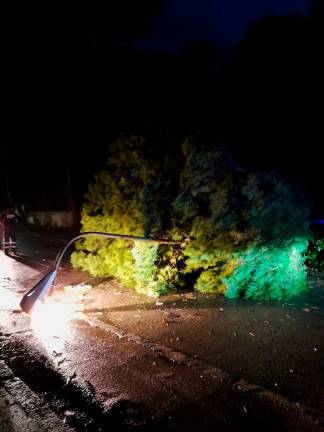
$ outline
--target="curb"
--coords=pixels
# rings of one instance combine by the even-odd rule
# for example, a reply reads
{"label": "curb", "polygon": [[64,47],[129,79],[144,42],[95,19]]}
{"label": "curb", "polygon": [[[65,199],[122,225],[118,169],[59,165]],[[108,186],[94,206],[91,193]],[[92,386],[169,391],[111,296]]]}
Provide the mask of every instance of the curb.
{"label": "curb", "polygon": [[173,363],[193,369],[203,375],[233,387],[237,391],[257,401],[275,406],[285,413],[297,416],[313,426],[315,431],[324,428],[324,414],[318,410],[309,406],[289,399],[285,396],[260,385],[255,384],[243,378],[209,364],[191,355],[157,343],[152,342],[138,335],[130,333],[113,325],[105,323],[95,318],[91,318],[82,313],[84,319],[89,325],[97,327],[104,331],[111,333],[121,339],[139,344],[149,349],[159,356]]}
{"label": "curb", "polygon": [[[0,431],[8,431],[24,430],[32,432],[37,431],[66,432],[72,432],[73,430],[65,424],[62,419],[57,416],[50,408],[48,404],[44,403],[27,385],[16,376],[3,360],[0,360],[0,387],[3,404],[2,403]],[[3,425],[6,429],[1,429]]]}

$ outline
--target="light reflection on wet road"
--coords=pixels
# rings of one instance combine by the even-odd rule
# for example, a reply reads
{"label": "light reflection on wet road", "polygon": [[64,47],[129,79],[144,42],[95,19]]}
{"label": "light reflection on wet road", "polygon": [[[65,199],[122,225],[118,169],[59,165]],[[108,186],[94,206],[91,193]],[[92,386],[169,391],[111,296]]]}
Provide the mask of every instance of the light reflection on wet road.
{"label": "light reflection on wet road", "polygon": [[[213,383],[199,372],[178,366],[173,366],[146,349],[142,337],[175,350],[175,358],[193,360],[198,357],[209,364],[242,376],[267,387],[291,395],[292,399],[321,407],[321,393],[322,376],[320,363],[323,356],[324,340],[320,338],[324,328],[323,315],[323,301],[324,288],[322,279],[313,279],[311,290],[303,296],[288,304],[266,304],[240,301],[228,302],[222,298],[192,294],[181,294],[153,301],[124,288],[115,283],[106,283],[90,289],[79,285],[67,287],[64,292],[62,283],[53,300],[49,302],[51,308],[43,310],[30,335],[26,331],[31,329],[29,318],[22,314],[14,313],[22,294],[41,278],[38,270],[0,254],[0,291],[1,297],[0,316],[3,320],[0,324],[13,333],[23,330],[22,337],[24,343],[39,347],[68,380],[77,378],[93,388],[108,406],[121,398],[143,401],[151,406],[161,400],[159,413],[169,410],[166,395],[171,391],[176,395],[190,399],[194,387],[197,400],[203,397],[209,398],[217,390]],[[90,316],[139,336],[136,342],[103,331],[83,320],[78,320],[83,310]],[[86,277],[66,271],[62,279],[66,284]],[[66,311],[60,310],[61,299],[69,300]],[[194,380],[190,384],[190,378],[195,376]],[[72,324],[70,318],[77,319]],[[36,338],[27,337],[33,334]]]}

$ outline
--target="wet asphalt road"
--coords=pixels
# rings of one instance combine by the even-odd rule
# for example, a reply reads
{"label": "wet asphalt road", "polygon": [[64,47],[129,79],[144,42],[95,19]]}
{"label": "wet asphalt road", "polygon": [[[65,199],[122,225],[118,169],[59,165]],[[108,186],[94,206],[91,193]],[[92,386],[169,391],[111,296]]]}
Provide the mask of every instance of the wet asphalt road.
{"label": "wet asphalt road", "polygon": [[[57,296],[70,295],[72,290],[63,290],[67,284],[90,283],[92,288],[75,287],[73,293],[78,312],[68,332],[57,327],[47,339],[30,328],[30,318],[18,312],[17,303],[23,292],[37,281],[65,238],[51,242],[29,233],[21,242],[20,249],[28,258],[9,258],[1,253],[0,297],[6,299],[6,304],[0,302],[0,359],[39,401],[40,406],[47,409],[49,418],[54,415],[57,419],[50,422],[52,431],[70,427],[74,430],[162,430],[178,431],[247,430],[254,428],[265,430],[323,430],[324,404],[324,381],[322,372],[324,364],[324,279],[316,274],[312,279],[311,290],[303,296],[287,304],[267,304],[247,302],[228,302],[221,298],[184,293],[157,300],[141,296],[112,281],[106,282],[92,279],[85,273],[63,269],[58,280]],[[24,397],[10,393],[12,386],[10,379],[2,379],[0,371],[0,397],[4,400],[15,399],[7,406],[19,408],[24,405]],[[31,419],[34,411],[23,409],[18,425]],[[6,405],[0,404],[0,413],[10,418]],[[46,425],[35,426],[30,423],[30,430],[47,430]]]}

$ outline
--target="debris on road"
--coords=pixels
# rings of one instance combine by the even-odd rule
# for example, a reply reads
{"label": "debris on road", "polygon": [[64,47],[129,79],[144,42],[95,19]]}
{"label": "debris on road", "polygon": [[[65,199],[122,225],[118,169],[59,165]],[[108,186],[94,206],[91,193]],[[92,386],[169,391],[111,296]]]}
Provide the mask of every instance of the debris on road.
{"label": "debris on road", "polygon": [[66,382],[63,387],[64,387],[70,384],[77,376],[76,372],[74,372],[66,381]]}
{"label": "debris on road", "polygon": [[89,380],[85,380],[85,382],[87,385],[89,389],[92,394],[95,394],[96,392],[95,388]]}

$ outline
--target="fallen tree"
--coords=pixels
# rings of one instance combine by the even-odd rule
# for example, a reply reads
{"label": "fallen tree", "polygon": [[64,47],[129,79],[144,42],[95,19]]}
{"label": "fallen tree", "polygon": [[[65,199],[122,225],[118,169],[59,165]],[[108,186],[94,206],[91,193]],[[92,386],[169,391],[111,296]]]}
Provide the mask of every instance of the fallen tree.
{"label": "fallen tree", "polygon": [[110,242],[90,238],[80,242],[72,256],[73,265],[87,270],[94,275],[116,278],[124,284],[149,295],[158,295],[184,287],[190,286],[199,291],[219,293],[231,298],[244,297],[256,299],[286,299],[303,291],[307,286],[307,277],[304,262],[304,254],[310,238],[310,201],[301,188],[287,181],[275,173],[247,173],[233,165],[227,151],[216,143],[206,143],[197,138],[189,137],[174,152],[154,149],[143,137],[123,136],[111,147],[106,169],[96,174],[86,196],[82,213],[83,231],[101,231],[179,241],[179,245],[138,244],[121,242],[117,240]]}

